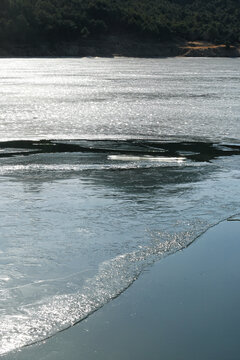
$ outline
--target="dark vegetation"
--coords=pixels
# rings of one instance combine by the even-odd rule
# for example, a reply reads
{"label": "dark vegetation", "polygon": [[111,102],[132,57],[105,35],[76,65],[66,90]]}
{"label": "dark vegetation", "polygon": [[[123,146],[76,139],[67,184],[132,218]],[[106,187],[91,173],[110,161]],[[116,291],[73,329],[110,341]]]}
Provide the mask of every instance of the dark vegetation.
{"label": "dark vegetation", "polygon": [[159,41],[201,40],[216,43],[224,43],[228,46],[231,44],[240,42],[240,0],[0,0],[0,46],[12,44],[24,44],[37,46],[41,44],[71,41],[72,42],[112,35],[121,36],[132,36],[139,39]]}

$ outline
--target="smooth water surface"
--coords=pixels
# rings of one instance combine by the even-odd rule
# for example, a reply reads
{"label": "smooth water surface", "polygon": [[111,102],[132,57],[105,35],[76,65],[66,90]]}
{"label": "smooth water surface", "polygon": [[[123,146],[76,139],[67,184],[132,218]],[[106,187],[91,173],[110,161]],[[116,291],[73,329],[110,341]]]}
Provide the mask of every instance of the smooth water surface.
{"label": "smooth water surface", "polygon": [[0,253],[0,355],[49,337],[81,320],[126,289],[149,264],[187,246],[212,225],[240,211],[239,205],[240,179],[240,104],[239,59],[179,59],[170,59],[7,59],[1,60],[0,75],[1,88],[0,107],[0,197],[1,204]]}

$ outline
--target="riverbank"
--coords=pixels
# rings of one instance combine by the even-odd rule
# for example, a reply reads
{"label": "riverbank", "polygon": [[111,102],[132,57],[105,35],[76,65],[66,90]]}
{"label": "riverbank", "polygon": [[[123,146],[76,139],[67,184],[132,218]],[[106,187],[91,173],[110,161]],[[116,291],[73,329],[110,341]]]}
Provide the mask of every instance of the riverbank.
{"label": "riverbank", "polygon": [[13,57],[84,57],[88,56],[93,57],[113,57],[117,56],[130,57],[151,58],[166,57],[174,57],[178,56],[189,57],[240,57],[240,45],[231,45],[227,46],[223,44],[218,44],[218,45],[200,41],[178,42],[168,42],[144,41],[134,38],[130,38],[128,39],[114,36],[110,36],[99,39],[83,39],[79,42],[68,43],[62,42],[63,43],[40,44],[37,46],[31,46],[20,44],[11,45],[10,44],[0,47],[0,57],[4,58]]}
{"label": "riverbank", "polygon": [[3,360],[48,360],[79,359],[90,360],[131,359],[136,358],[140,360],[156,360],[160,358],[167,360],[210,360],[214,359],[223,360],[237,360],[239,356],[239,326],[240,274],[239,270],[240,250],[240,224],[239,217],[235,217],[210,229],[185,250],[176,253],[156,263],[149,269],[126,291],[120,296],[93,314],[86,320],[42,343],[5,356]]}

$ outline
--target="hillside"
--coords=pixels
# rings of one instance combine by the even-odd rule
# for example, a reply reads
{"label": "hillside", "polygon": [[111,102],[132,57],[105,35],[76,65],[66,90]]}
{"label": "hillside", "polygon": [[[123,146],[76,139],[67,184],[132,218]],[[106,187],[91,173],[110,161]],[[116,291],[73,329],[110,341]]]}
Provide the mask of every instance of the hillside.
{"label": "hillside", "polygon": [[[238,47],[240,42],[240,0],[234,0],[88,0],[0,0],[0,55],[32,55],[65,55],[73,53],[87,55],[98,55],[97,47],[101,48],[104,55],[118,53],[127,55],[127,49],[132,50],[133,45],[137,46],[140,52],[145,50],[149,53],[151,46],[163,48],[166,43],[170,44],[171,51],[181,55],[181,48],[195,41],[209,42],[216,45],[226,45],[226,49],[230,49],[233,45]],[[161,52],[155,50],[156,55]]]}

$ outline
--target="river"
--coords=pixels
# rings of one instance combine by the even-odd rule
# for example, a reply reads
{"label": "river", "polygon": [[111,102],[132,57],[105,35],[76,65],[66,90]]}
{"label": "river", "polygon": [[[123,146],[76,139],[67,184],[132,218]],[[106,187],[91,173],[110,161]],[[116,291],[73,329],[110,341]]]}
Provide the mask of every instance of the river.
{"label": "river", "polygon": [[111,59],[90,58],[74,59],[0,59],[0,198],[1,204],[0,237],[0,355],[42,340],[80,321],[118,295],[133,283],[150,264],[189,245],[208,228],[222,220],[240,212],[239,200],[240,186],[240,88],[239,59],[193,58],[146,59],[117,58]]}

